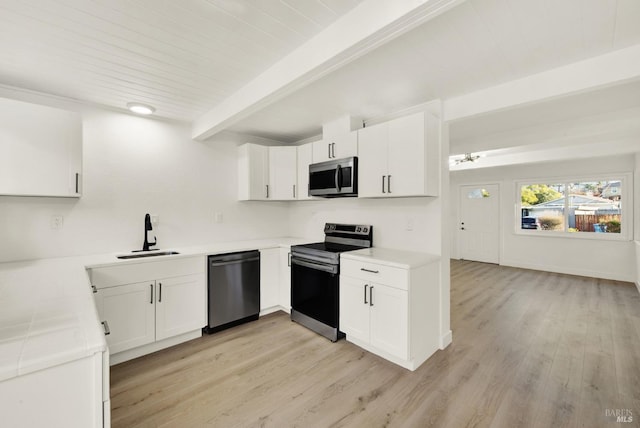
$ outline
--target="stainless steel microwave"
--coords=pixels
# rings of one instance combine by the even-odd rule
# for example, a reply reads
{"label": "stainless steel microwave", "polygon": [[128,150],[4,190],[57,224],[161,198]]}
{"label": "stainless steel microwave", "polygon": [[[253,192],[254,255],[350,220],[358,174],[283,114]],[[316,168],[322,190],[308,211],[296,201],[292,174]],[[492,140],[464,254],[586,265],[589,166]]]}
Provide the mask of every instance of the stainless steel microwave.
{"label": "stainless steel microwave", "polygon": [[357,184],[357,175],[358,157],[349,157],[351,158],[338,159],[309,165],[309,196],[332,197],[338,197],[357,196],[358,191]]}

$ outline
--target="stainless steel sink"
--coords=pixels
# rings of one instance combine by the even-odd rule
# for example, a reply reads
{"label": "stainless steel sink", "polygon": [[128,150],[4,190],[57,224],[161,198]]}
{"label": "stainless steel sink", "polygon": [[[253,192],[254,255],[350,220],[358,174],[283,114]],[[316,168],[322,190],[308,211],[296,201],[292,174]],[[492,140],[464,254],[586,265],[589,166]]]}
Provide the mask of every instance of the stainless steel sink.
{"label": "stainless steel sink", "polygon": [[133,254],[131,254],[116,256],[119,259],[131,259],[151,257],[158,256],[163,256],[180,254],[179,252],[173,251],[154,251],[152,252],[148,252]]}

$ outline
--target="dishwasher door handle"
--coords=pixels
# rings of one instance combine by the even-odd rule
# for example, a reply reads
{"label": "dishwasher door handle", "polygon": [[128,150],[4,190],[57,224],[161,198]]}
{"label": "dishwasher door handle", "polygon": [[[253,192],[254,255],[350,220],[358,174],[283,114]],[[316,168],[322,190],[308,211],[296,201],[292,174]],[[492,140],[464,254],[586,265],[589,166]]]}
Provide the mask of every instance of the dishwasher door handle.
{"label": "dishwasher door handle", "polygon": [[237,260],[225,261],[216,262],[214,261],[210,262],[210,266],[224,266],[249,262],[259,261],[261,259],[258,257],[253,257],[255,258],[241,259]]}

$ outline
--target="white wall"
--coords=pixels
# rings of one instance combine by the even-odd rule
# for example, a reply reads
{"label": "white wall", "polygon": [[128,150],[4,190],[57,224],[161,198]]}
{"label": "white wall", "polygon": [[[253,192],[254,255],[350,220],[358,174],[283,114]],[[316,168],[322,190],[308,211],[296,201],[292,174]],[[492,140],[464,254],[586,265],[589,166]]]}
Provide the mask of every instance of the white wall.
{"label": "white wall", "polygon": [[[289,233],[286,203],[254,203],[237,201],[236,145],[245,141],[223,135],[212,141],[202,143],[191,140],[189,125],[133,116],[39,96],[1,89],[0,96],[80,111],[83,117],[83,196],[79,199],[33,198],[0,196],[0,261],[4,261],[133,250],[142,248],[144,213],[158,214],[160,218],[159,226],[150,234],[157,235],[159,249],[232,240],[285,236]],[[51,230],[50,219],[51,215],[64,215],[64,224],[62,230]],[[214,212],[223,213],[223,223],[214,224]]]}
{"label": "white wall", "polygon": [[451,232],[452,257],[457,258],[458,189],[461,184],[501,183],[501,264],[557,272],[629,281],[635,280],[635,266],[634,245],[632,241],[609,241],[552,237],[523,236],[515,233],[516,197],[515,182],[522,179],[597,174],[633,172],[636,166],[634,156],[618,156],[605,158],[524,165],[509,167],[487,168],[455,172],[451,172],[451,218],[456,220],[450,228]]}
{"label": "white wall", "polygon": [[[440,255],[440,232],[437,227],[433,228],[433,223],[431,219],[435,217],[439,206],[436,198],[361,199],[353,198],[339,198],[296,202],[291,204],[289,217],[291,234],[297,236],[319,241],[324,239],[323,229],[326,222],[361,224],[372,224],[374,233],[373,238],[375,246],[418,251],[425,251]],[[408,223],[412,224],[413,231],[407,230]]]}

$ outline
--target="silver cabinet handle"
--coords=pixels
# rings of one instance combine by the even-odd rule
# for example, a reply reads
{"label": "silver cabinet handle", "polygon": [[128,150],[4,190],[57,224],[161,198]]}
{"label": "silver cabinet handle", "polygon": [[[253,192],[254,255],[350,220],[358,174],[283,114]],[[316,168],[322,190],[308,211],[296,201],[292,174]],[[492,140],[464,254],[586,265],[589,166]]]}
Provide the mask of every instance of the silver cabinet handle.
{"label": "silver cabinet handle", "polygon": [[372,285],[369,289],[369,306],[374,306],[373,301],[373,299],[372,292],[374,288]]}
{"label": "silver cabinet handle", "polygon": [[162,283],[159,283],[159,287],[158,302],[162,302]]}
{"label": "silver cabinet handle", "polygon": [[382,193],[386,193],[385,190],[385,177],[383,174],[382,179]]}
{"label": "silver cabinet handle", "polygon": [[360,270],[366,272],[372,273],[376,273],[376,274],[380,272],[377,270],[373,271],[375,270],[370,270],[365,268],[361,268]]}
{"label": "silver cabinet handle", "polygon": [[154,285],[152,284],[150,284],[150,304],[153,304],[153,289]]}
{"label": "silver cabinet handle", "polygon": [[293,197],[295,200],[296,196],[296,186],[294,183],[293,188]]}
{"label": "silver cabinet handle", "polygon": [[332,156],[333,158],[337,157],[335,155],[335,143],[333,143],[331,144],[332,150]]}
{"label": "silver cabinet handle", "polygon": [[391,175],[387,175],[387,187],[388,193],[392,193],[391,190]]}
{"label": "silver cabinet handle", "polygon": [[292,255],[290,251],[288,254],[288,266],[291,267],[291,257]]}
{"label": "silver cabinet handle", "polygon": [[331,158],[331,143],[329,143],[328,146],[328,158]]}
{"label": "silver cabinet handle", "polygon": [[369,285],[367,284],[365,284],[364,287],[364,304],[368,304],[367,299],[367,289]]}
{"label": "silver cabinet handle", "polygon": [[110,335],[110,331],[107,320],[101,322],[101,323],[103,326],[105,336]]}
{"label": "silver cabinet handle", "polygon": [[79,193],[79,173],[75,173],[75,193]]}
{"label": "silver cabinet handle", "polygon": [[97,287],[95,285],[91,285],[92,291],[94,294],[98,292]]}
{"label": "silver cabinet handle", "polygon": [[266,185],[266,197],[268,200],[269,196],[269,185]]}

